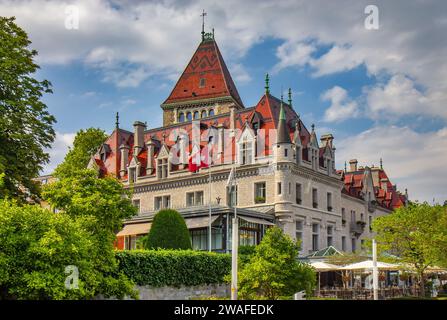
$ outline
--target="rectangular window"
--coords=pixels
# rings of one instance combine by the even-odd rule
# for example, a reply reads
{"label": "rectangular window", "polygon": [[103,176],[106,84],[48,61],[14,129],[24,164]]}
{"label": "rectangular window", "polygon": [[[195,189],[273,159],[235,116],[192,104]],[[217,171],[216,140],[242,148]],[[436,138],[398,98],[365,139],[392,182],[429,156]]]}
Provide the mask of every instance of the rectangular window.
{"label": "rectangular window", "polygon": [[286,147],[284,150],[284,156],[287,157],[288,157],[288,150]]}
{"label": "rectangular window", "polygon": [[327,226],[327,245],[328,247],[333,245],[333,226]]}
{"label": "rectangular window", "polygon": [[186,202],[187,206],[198,206],[203,205],[204,194],[203,191],[197,191],[195,192],[191,192],[186,194]]}
{"label": "rectangular window", "polygon": [[351,222],[354,223],[356,222],[356,212],[353,210],[351,210]]}
{"label": "rectangular window", "polygon": [[252,143],[250,142],[244,142],[240,144],[240,161],[241,165],[250,164],[252,163],[253,154],[252,151]]}
{"label": "rectangular window", "polygon": [[313,223],[312,226],[312,251],[318,251],[319,249],[319,233],[320,225],[317,223]]}
{"label": "rectangular window", "polygon": [[352,252],[355,252],[356,250],[356,239],[354,238],[352,238],[351,241]]}
{"label": "rectangular window", "polygon": [[265,203],[266,201],[266,183],[264,182],[257,182],[259,183],[255,183],[255,197],[254,202],[257,203]]}
{"label": "rectangular window", "polygon": [[296,239],[300,241],[300,250],[302,250],[303,246],[303,228],[304,222],[300,220],[297,220],[296,223]]}
{"label": "rectangular window", "polygon": [[140,213],[140,199],[134,199],[133,201],[132,199],[132,204],[137,208],[137,212]]}
{"label": "rectangular window", "polygon": [[331,212],[333,210],[332,205],[332,193],[328,192],[327,195],[327,210]]}
{"label": "rectangular window", "polygon": [[346,237],[344,236],[343,235],[341,239],[342,241],[342,251],[346,251]]}
{"label": "rectangular window", "polygon": [[298,204],[302,204],[302,185],[298,183],[296,185],[296,203]]}
{"label": "rectangular window", "polygon": [[130,183],[134,183],[136,180],[136,168],[129,168],[129,181]]}
{"label": "rectangular window", "polygon": [[237,200],[238,202],[237,195],[237,186],[228,186],[227,189],[227,204],[229,207],[233,207],[237,205]]}
{"label": "rectangular window", "polygon": [[159,196],[154,198],[154,209],[155,211],[167,208],[170,208],[171,203],[170,202],[170,196]]}
{"label": "rectangular window", "polygon": [[277,191],[278,195],[281,195],[282,193],[282,184],[283,183],[279,182],[277,184]]}
{"label": "rectangular window", "polygon": [[315,188],[313,188],[312,191],[312,196],[313,208],[318,208],[318,190]]}
{"label": "rectangular window", "polygon": [[204,79],[206,78],[201,78],[200,80],[199,87],[201,88],[205,87],[206,80]]}
{"label": "rectangular window", "polygon": [[345,208],[342,208],[341,212],[342,218],[341,216],[342,220],[342,225],[345,225],[346,223],[346,214],[345,210],[346,212]]}
{"label": "rectangular window", "polygon": [[157,162],[157,177],[160,179],[167,178],[168,176],[168,159],[158,159]]}
{"label": "rectangular window", "polygon": [[364,222],[364,215],[362,212],[360,216],[360,221]]}
{"label": "rectangular window", "polygon": [[372,231],[372,216],[369,216],[368,219],[369,230]]}

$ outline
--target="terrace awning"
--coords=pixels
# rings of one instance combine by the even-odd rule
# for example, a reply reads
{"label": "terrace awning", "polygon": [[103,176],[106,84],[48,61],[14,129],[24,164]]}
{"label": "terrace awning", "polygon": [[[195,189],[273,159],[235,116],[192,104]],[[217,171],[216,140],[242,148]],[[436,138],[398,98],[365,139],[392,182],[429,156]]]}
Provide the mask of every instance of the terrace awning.
{"label": "terrace awning", "polygon": [[137,235],[146,234],[150,231],[151,223],[137,223],[135,224],[129,224],[125,225],[121,231],[117,233],[117,236],[122,236]]}
{"label": "terrace awning", "polygon": [[309,263],[312,267],[316,269],[316,271],[320,272],[333,271],[341,269],[339,268],[341,267],[331,264],[320,261],[313,261]]}
{"label": "terrace awning", "polygon": [[275,224],[269,221],[263,219],[251,217],[241,216],[238,215],[239,218],[247,222],[258,224],[269,225],[274,226]]}
{"label": "terrace awning", "polygon": [[[185,222],[186,224],[188,229],[191,229],[204,228],[209,226],[209,222],[210,218],[207,216],[201,216],[203,217],[187,218],[186,217]],[[218,218],[218,216],[215,216],[211,217],[211,224],[215,222]]]}

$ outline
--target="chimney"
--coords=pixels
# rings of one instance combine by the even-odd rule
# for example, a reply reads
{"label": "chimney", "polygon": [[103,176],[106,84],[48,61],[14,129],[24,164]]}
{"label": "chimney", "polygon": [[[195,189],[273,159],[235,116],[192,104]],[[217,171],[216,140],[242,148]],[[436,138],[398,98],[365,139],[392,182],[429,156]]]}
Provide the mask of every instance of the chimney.
{"label": "chimney", "polygon": [[326,147],[324,146],[329,145],[330,148],[333,148],[333,140],[334,138],[332,134],[324,134],[326,135],[322,135],[320,139],[321,142],[323,147]]}
{"label": "chimney", "polygon": [[137,155],[140,153],[144,146],[144,131],[147,125],[142,122],[138,121],[137,121],[133,124],[134,128],[134,154]]}
{"label": "chimney", "polygon": [[120,177],[123,178],[127,170],[128,161],[129,149],[130,149],[129,146],[123,144],[119,147],[121,154],[120,173]]}
{"label": "chimney", "polygon": [[386,178],[382,178],[380,181],[380,183],[381,189],[385,190],[387,193],[388,189],[388,181],[390,181]]}
{"label": "chimney", "polygon": [[155,145],[152,139],[152,137],[149,137],[149,139],[146,144],[147,146],[148,153],[147,155],[147,159],[146,172],[148,175],[152,174],[153,169],[153,165],[152,161],[154,157],[154,153]]}
{"label": "chimney", "polygon": [[229,107],[230,111],[230,129],[233,130],[235,129],[236,116],[235,111],[236,113],[236,107],[235,105],[232,105]]}
{"label": "chimney", "polygon": [[357,159],[353,159],[349,161],[350,168],[350,172],[358,171],[357,170],[357,166],[358,162]]}

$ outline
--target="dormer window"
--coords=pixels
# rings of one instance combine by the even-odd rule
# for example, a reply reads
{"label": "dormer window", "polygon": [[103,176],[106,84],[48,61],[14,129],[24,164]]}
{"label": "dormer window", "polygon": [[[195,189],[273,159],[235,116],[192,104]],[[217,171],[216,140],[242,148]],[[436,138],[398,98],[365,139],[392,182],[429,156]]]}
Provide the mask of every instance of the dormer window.
{"label": "dormer window", "polygon": [[240,145],[240,163],[241,165],[250,164],[252,163],[253,155],[253,145],[252,141],[250,141],[244,140]]}
{"label": "dormer window", "polygon": [[204,88],[206,83],[206,82],[205,78],[201,78],[200,81],[199,86],[200,88]]}

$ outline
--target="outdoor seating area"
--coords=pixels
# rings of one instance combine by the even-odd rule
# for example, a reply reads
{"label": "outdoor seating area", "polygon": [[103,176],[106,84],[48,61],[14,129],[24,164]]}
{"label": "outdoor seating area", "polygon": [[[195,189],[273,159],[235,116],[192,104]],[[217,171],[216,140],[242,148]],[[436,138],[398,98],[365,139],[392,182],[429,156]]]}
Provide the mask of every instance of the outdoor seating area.
{"label": "outdoor seating area", "polygon": [[[373,266],[373,261],[370,259],[345,265],[337,265],[326,262],[326,258],[312,256],[307,262],[316,270],[318,278],[317,287],[314,293],[315,296],[321,298],[333,298],[345,300],[373,300],[373,278],[372,274]],[[378,299],[387,299],[411,297],[420,297],[421,289],[418,284],[417,276],[410,266],[403,264],[394,264],[381,261],[377,261],[378,277]],[[427,278],[433,279],[435,284],[430,291],[431,296],[436,296],[440,287],[447,282],[447,270],[437,267],[429,267],[426,271]],[[337,252],[334,254],[341,254]]]}

